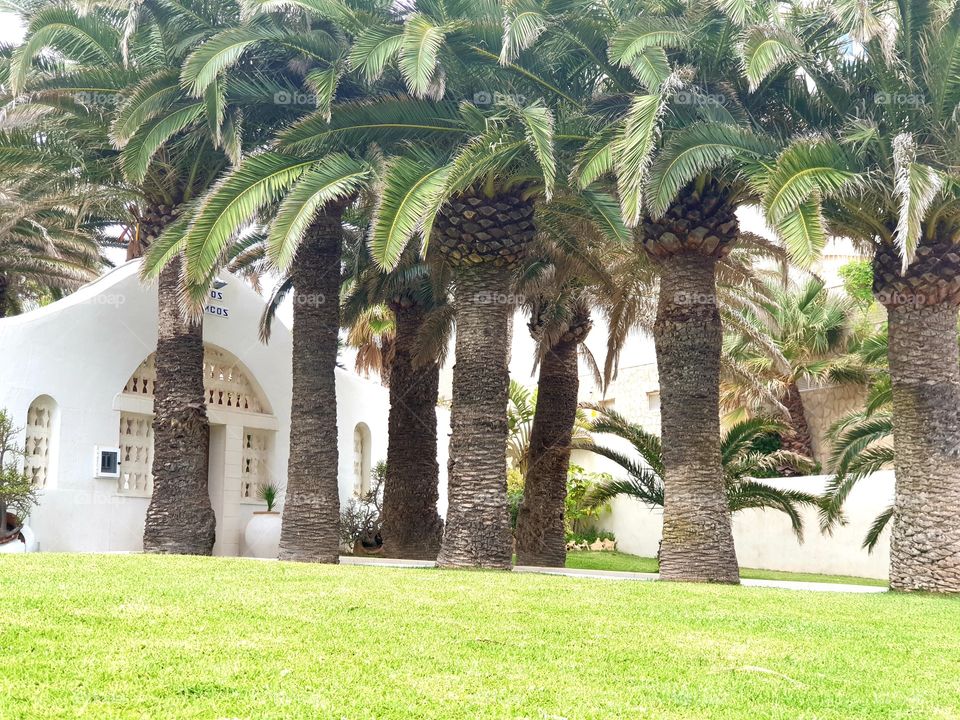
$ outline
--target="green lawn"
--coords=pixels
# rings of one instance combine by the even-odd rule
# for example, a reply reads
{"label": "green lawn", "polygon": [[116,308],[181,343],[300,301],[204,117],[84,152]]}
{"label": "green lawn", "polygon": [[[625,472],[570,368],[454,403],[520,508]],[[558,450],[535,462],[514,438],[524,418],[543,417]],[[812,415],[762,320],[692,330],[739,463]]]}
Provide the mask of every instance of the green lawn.
{"label": "green lawn", "polygon": [[[604,552],[574,551],[567,554],[567,567],[581,569],[652,573],[658,572],[658,565],[656,559],[616,552]],[[783,580],[805,582],[855,584],[875,586],[887,586],[889,581],[858,577],[786,572],[746,568],[741,568],[741,577],[749,579]]]}
{"label": "green lawn", "polygon": [[226,559],[36,554],[0,557],[0,648],[0,719],[73,718],[163,720],[183,718],[224,719],[560,718],[707,719],[958,718],[960,707],[960,600],[929,596],[819,594],[755,588],[620,582],[508,573],[317,566]]}

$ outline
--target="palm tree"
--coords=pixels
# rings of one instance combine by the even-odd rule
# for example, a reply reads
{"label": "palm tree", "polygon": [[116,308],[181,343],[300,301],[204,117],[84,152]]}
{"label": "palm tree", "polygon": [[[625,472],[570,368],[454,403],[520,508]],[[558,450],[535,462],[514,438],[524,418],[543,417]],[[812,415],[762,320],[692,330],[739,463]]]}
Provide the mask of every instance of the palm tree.
{"label": "palm tree", "polygon": [[592,328],[591,311],[595,300],[593,293],[597,285],[609,286],[604,267],[603,240],[582,226],[563,234],[568,247],[551,241],[548,232],[542,232],[519,288],[525,297],[530,316],[528,327],[538,346],[537,361],[539,372],[535,408],[531,418],[528,447],[524,459],[524,497],[518,513],[515,535],[518,564],[563,567],[567,556],[564,520],[571,444],[577,417],[579,381],[579,360],[582,356],[596,372],[596,364],[583,342]]}
{"label": "palm tree", "polygon": [[[893,398],[891,380],[887,364],[889,334],[884,329],[866,338],[859,349],[864,364],[871,367],[873,375],[864,407],[843,417],[830,428],[829,435],[832,445],[829,467],[834,473],[827,488],[825,505],[821,514],[821,526],[825,531],[844,522],[843,508],[847,498],[857,484],[874,473],[894,467],[893,420]],[[864,539],[863,547],[872,552],[878,544],[881,534],[893,517],[894,508],[892,504],[876,518]]]}
{"label": "palm tree", "polygon": [[[507,438],[508,356],[515,299],[511,292],[512,276],[532,241],[543,209],[559,197],[581,200],[579,215],[594,219],[623,240],[622,229],[608,198],[595,186],[580,194],[564,185],[558,170],[564,156],[554,151],[557,140],[574,147],[586,137],[577,131],[572,90],[553,70],[568,71],[542,58],[514,59],[499,31],[503,20],[500,6],[486,4],[443,7],[425,2],[412,7],[403,26],[380,27],[356,44],[357,59],[379,71],[395,61],[410,93],[416,97],[475,98],[461,101],[453,113],[442,100],[431,103],[430,122],[408,146],[391,153],[384,178],[383,193],[372,227],[371,244],[375,260],[390,268],[415,234],[440,253],[454,274],[454,306],[457,326],[453,388],[452,425],[448,482],[450,503],[439,565],[509,568],[511,553],[503,451]],[[491,98],[490,88],[504,91],[502,96]],[[541,93],[550,100],[527,101]]]}
{"label": "palm tree", "polygon": [[346,344],[355,350],[354,370],[359,374],[367,376],[376,375],[385,387],[389,387],[390,367],[393,357],[396,332],[396,321],[389,307],[383,303],[364,305],[357,309],[354,317],[346,317],[347,308],[344,308],[343,324],[347,331]]}
{"label": "palm tree", "polygon": [[[357,358],[377,356],[381,376],[389,386],[390,396],[389,429],[383,509],[384,556],[436,560],[444,526],[436,508],[439,497],[439,467],[437,463],[437,422],[436,409],[439,399],[440,372],[452,327],[450,308],[446,301],[446,279],[441,267],[418,259],[412,246],[396,268],[386,274],[373,265],[365,248],[360,249],[355,281],[347,294],[344,311],[345,325],[375,347],[368,353],[360,351]],[[358,333],[359,326],[370,328],[372,316],[390,324],[389,340],[373,343],[371,329]],[[388,348],[384,359],[382,350],[383,344]]]}
{"label": "palm tree", "polygon": [[960,521],[953,510],[960,501],[960,369],[957,344],[960,262],[955,242],[960,228],[960,178],[957,174],[960,131],[953,115],[960,86],[954,66],[960,29],[960,3],[897,2],[866,7],[846,0],[832,6],[800,7],[795,33],[767,39],[763,61],[756,64],[760,82],[771,66],[803,66],[817,91],[831,138],[802,141],[786,149],[769,176],[768,215],[777,223],[781,205],[805,207],[812,234],[787,226],[782,233],[796,254],[816,252],[825,217],[834,233],[845,235],[874,250],[874,295],[887,308],[897,489],[891,545],[891,587],[899,590],[960,591]]}
{"label": "palm tree", "polygon": [[[204,296],[206,278],[244,227],[257,219],[268,227],[266,243],[270,266],[289,275],[278,293],[293,290],[293,395],[290,453],[280,552],[281,559],[337,563],[339,555],[339,516],[338,451],[336,443],[318,443],[316,438],[337,436],[335,371],[339,338],[343,247],[354,202],[377,179],[379,159],[370,146],[372,141],[389,142],[390,128],[368,103],[377,94],[349,72],[349,45],[366,26],[394,16],[375,3],[291,3],[277,9],[269,4],[255,5],[256,12],[240,25],[226,29],[190,55],[183,68],[182,82],[200,97],[224,81],[228,87],[259,87],[265,73],[281,99],[316,97],[316,108],[284,104],[295,113],[283,123],[271,121],[257,151],[244,159],[191,211],[183,237],[171,233],[156,250],[154,267],[158,267],[171,247],[184,246],[187,259],[187,292],[195,304]],[[416,132],[415,128],[396,130],[400,137]]]}
{"label": "palm tree", "polygon": [[[820,508],[822,503],[819,497],[802,491],[784,490],[754,479],[788,467],[802,474],[810,471],[814,464],[810,458],[787,450],[770,450],[760,441],[772,434],[785,432],[786,426],[779,422],[759,417],[739,421],[728,428],[722,435],[721,454],[724,471],[724,485],[725,497],[731,513],[753,508],[777,510],[787,515],[798,538],[802,541],[804,525],[800,511],[802,507]],[[589,451],[613,461],[627,472],[629,478],[611,481],[591,488],[585,501],[589,508],[602,508],[617,496],[632,497],[650,506],[663,507],[665,498],[664,475],[664,449],[660,437],[647,431],[612,410],[594,405],[586,405],[587,409],[598,414],[588,426],[591,433],[613,435],[629,442],[639,459],[586,439],[575,441],[575,449]]]}
{"label": "palm tree", "polygon": [[543,11],[517,13],[518,26],[537,28],[522,35],[525,45],[538,38],[554,51],[578,56],[602,94],[596,103],[594,134],[579,156],[575,174],[580,183],[590,183],[603,174],[615,174],[624,220],[639,228],[639,244],[658,270],[660,289],[653,331],[660,380],[667,488],[662,577],[673,580],[737,582],[739,575],[728,510],[724,495],[720,449],[719,386],[722,333],[717,299],[717,267],[741,235],[736,209],[759,198],[754,176],[772,159],[795,125],[783,110],[783,96],[796,91],[798,82],[785,73],[752,94],[742,61],[741,42],[753,25],[778,22],[777,3],[631,3],[608,8],[577,2],[554,17]]}
{"label": "palm tree", "polygon": [[[134,252],[148,247],[180,219],[185,207],[209,187],[230,159],[236,160],[240,152],[240,118],[225,86],[219,84],[202,98],[193,97],[179,84],[179,70],[188,52],[225,26],[238,22],[239,6],[229,3],[186,2],[175,6],[143,0],[119,14],[107,3],[80,10],[54,3],[32,3],[26,13],[27,37],[11,59],[10,84],[16,96],[28,92],[33,103],[43,109],[41,132],[52,123],[68,132],[83,154],[82,171],[99,182],[109,178],[137,193],[138,201],[131,209],[135,228],[129,249]],[[144,528],[144,548],[149,552],[210,554],[215,538],[215,519],[207,489],[209,427],[204,406],[202,325],[180,313],[181,255],[173,251],[158,279],[159,314],[154,407],[154,487]],[[42,51],[52,51],[58,60],[53,65],[40,57]]]}
{"label": "palm tree", "polygon": [[[800,384],[845,383],[867,384],[869,371],[851,350],[856,340],[852,335],[852,315],[855,307],[853,299],[829,293],[819,278],[811,277],[802,284],[771,285],[768,292],[769,298],[761,301],[765,316],[745,315],[754,332],[753,336],[737,332],[728,333],[724,345],[724,354],[746,372],[727,377],[721,386],[721,406],[730,410],[745,408],[759,411],[771,396],[783,403],[788,430],[783,439],[785,448],[813,458],[813,446],[800,392]],[[755,341],[756,335],[766,336],[762,345]],[[774,356],[767,350],[772,344],[778,350]]]}
{"label": "palm tree", "polygon": [[[0,317],[20,312],[27,297],[58,297],[96,278],[98,271],[104,264],[96,220],[92,214],[101,200],[92,188],[77,188],[69,190],[60,183],[50,184],[51,178],[45,177],[42,183],[0,182],[0,302]],[[32,181],[39,172],[36,168],[28,177]]]}

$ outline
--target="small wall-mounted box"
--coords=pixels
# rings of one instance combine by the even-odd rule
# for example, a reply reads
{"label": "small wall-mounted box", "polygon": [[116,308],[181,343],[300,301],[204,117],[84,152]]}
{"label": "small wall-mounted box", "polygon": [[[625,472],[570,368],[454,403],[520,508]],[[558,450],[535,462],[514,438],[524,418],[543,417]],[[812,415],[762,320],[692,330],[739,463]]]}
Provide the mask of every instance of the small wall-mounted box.
{"label": "small wall-mounted box", "polygon": [[95,477],[100,478],[119,478],[120,474],[119,461],[120,450],[118,447],[111,447],[97,446],[95,449]]}

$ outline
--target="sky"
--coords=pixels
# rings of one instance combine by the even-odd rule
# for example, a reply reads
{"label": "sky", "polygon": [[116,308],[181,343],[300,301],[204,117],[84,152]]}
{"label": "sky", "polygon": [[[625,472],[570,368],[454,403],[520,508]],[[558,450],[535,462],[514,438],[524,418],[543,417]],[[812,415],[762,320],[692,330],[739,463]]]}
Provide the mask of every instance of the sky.
{"label": "sky", "polygon": [[0,43],[15,43],[21,39],[23,31],[16,16],[6,13],[0,13]]}

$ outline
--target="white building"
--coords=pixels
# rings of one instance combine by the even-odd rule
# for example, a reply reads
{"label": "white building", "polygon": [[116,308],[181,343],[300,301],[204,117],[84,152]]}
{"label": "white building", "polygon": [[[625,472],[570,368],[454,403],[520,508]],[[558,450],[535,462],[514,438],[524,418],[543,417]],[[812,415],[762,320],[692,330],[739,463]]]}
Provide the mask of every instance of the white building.
{"label": "white building", "polygon": [[[26,314],[0,320],[0,406],[12,414],[16,426],[24,426],[25,467],[43,493],[30,519],[42,551],[124,551],[141,549],[144,517],[151,494],[153,358],[157,337],[157,292],[138,279],[139,262],[124,264],[61,301]],[[264,504],[255,497],[260,483],[284,484],[288,456],[291,389],[291,334],[285,325],[276,323],[268,346],[258,340],[258,323],[264,304],[262,298],[242,281],[228,275],[209,303],[204,323],[206,404],[211,425],[209,489],[217,520],[216,554],[235,555],[242,552],[241,539],[247,519]],[[371,466],[386,457],[389,393],[380,384],[337,369],[338,438],[316,438],[316,442],[338,442],[341,502],[369,481]],[[119,468],[100,469],[100,450],[119,449]],[[445,473],[447,416],[440,410],[440,468]],[[447,484],[441,475],[441,494]]]}

